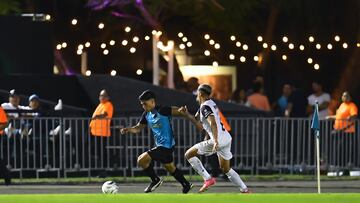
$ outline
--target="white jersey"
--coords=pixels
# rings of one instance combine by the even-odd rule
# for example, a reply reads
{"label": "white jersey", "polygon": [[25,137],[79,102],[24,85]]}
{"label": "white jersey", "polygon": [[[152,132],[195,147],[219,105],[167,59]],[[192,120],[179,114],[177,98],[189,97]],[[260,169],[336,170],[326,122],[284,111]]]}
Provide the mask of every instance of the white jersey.
{"label": "white jersey", "polygon": [[202,124],[203,127],[213,141],[214,139],[210,124],[207,120],[208,116],[212,115],[214,116],[217,127],[218,135],[218,139],[219,145],[229,144],[228,143],[232,140],[231,136],[227,130],[226,130],[221,122],[221,121],[218,108],[216,104],[213,100],[209,99],[201,104],[200,107],[199,111],[200,115],[200,120]]}

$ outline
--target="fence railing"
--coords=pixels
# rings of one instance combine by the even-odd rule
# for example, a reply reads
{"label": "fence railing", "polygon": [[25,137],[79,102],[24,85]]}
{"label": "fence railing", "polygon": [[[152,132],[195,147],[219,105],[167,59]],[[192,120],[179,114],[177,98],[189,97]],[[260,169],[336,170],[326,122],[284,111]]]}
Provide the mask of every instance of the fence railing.
{"label": "fence railing", "polygon": [[[91,135],[89,127],[90,118],[47,118],[17,119],[11,120],[6,133],[0,137],[0,156],[8,165],[12,172],[18,172],[20,178],[25,176],[40,177],[42,173],[54,173],[59,177],[66,177],[72,173],[84,173],[89,177],[101,171],[115,171],[125,178],[129,176],[136,176],[140,170],[136,164],[137,156],[153,147],[154,143],[150,130],[146,129],[138,134],[120,135],[120,128],[135,125],[138,120],[136,117],[116,118],[111,120],[111,137],[96,137]],[[228,118],[231,127],[233,160],[232,164],[233,168],[253,174],[272,173],[312,173],[315,168],[315,140],[310,128],[311,119],[267,118]],[[333,130],[333,120],[328,120],[320,120],[321,168],[325,171],[360,169],[360,142],[358,130],[360,126],[359,120],[353,121],[357,131],[353,133]],[[190,122],[182,118],[174,118],[172,122],[176,144],[174,155],[175,164],[180,167],[188,174],[194,174],[184,155],[187,149],[203,139],[200,134]],[[155,164],[156,169],[162,169],[161,164]]]}

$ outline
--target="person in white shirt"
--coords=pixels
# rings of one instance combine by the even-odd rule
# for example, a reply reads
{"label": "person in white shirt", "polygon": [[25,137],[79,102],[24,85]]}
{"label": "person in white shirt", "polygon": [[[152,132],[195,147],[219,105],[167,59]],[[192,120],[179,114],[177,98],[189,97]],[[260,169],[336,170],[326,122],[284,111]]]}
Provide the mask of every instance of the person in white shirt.
{"label": "person in white shirt", "polygon": [[[17,110],[24,109],[24,106],[19,105],[20,103],[20,98],[18,94],[16,93],[14,89],[11,89],[9,93],[9,102],[7,103],[2,103],[1,105],[4,110]],[[8,120],[9,119],[13,118],[17,118],[19,117],[19,113],[7,113]]]}
{"label": "person in white shirt", "polygon": [[200,103],[200,108],[194,117],[200,118],[200,122],[196,120],[193,116],[188,113],[186,107],[183,107],[179,110],[184,112],[187,116],[198,128],[202,128],[206,131],[208,139],[202,142],[196,144],[186,151],[185,156],[196,172],[204,178],[204,183],[198,192],[205,192],[210,186],[214,185],[216,181],[214,177],[211,177],[197,156],[198,155],[202,155],[209,156],[216,153],[218,157],[220,167],[230,180],[232,182],[239,188],[241,193],[250,193],[247,187],[241,179],[237,172],[234,171],[230,166],[230,161],[233,156],[231,152],[231,136],[227,130],[226,130],[221,122],[217,105],[210,97],[212,90],[211,86],[203,84],[198,87],[196,100]]}
{"label": "person in white shirt", "polygon": [[[21,117],[22,116],[18,113],[7,113],[8,118],[14,120],[10,120],[8,127],[4,129],[4,130],[8,137],[10,137],[13,135],[19,134],[23,137],[24,135],[28,135],[30,131],[28,129],[27,125],[24,125],[24,120],[20,119],[17,119]],[[10,102],[1,104],[2,108],[5,110],[27,110],[27,106],[21,106],[20,103],[20,98],[19,96],[13,88],[9,93],[9,101]]]}
{"label": "person in white shirt", "polygon": [[331,99],[329,94],[324,92],[322,86],[319,82],[313,82],[312,84],[312,88],[314,92],[314,93],[310,95],[307,99],[308,99],[308,103],[307,112],[310,116],[311,118],[313,113],[316,101],[318,101],[319,105],[319,119],[325,119],[328,114],[328,107]]}

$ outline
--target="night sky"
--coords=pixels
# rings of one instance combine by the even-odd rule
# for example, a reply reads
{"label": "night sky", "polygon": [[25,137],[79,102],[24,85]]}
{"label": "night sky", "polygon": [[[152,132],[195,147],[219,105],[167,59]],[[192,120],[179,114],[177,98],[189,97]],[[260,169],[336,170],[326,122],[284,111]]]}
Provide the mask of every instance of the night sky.
{"label": "night sky", "polygon": [[[108,74],[114,69],[121,75],[139,79],[151,82],[151,40],[145,41],[144,36],[151,36],[152,29],[159,29],[164,32],[162,40],[173,39],[177,48],[182,42],[177,33],[181,32],[192,42],[192,46],[186,48],[186,53],[193,58],[193,64],[211,64],[215,61],[222,65],[233,65],[237,67],[238,77],[238,88],[250,88],[252,81],[256,74],[261,74],[265,76],[265,89],[272,101],[281,94],[282,83],[290,81],[310,93],[311,81],[317,80],[323,83],[326,91],[335,95],[337,86],[341,90],[348,89],[353,93],[358,92],[359,86],[355,79],[358,73],[350,74],[350,78],[343,73],[347,69],[351,72],[355,67],[359,67],[359,50],[357,46],[360,36],[359,28],[360,22],[360,2],[355,0],[342,1],[330,0],[269,1],[265,0],[243,1],[234,1],[219,0],[217,5],[200,1],[157,1],[143,1],[144,5],[161,26],[155,27],[142,14],[134,1],[124,1],[118,0],[98,1],[94,0],[88,1],[59,0],[45,1],[26,1],[20,4],[21,12],[33,12],[50,14],[53,26],[54,51],[57,45],[66,42],[68,46],[60,51],[72,72],[80,73],[80,56],[76,54],[78,45],[89,41],[92,45],[86,49],[89,57],[89,68],[96,74]],[[203,36],[207,34],[221,45],[221,49],[216,49]],[[252,59],[260,53],[265,54],[266,60],[264,64],[260,64]],[[106,43],[110,54],[104,55],[101,43]],[[144,74],[140,76],[135,75],[136,69],[143,69]],[[208,50],[212,53],[210,57],[204,56],[204,50]],[[140,40],[136,43],[132,42],[133,36],[138,36]],[[127,46],[121,46],[123,39],[129,40]],[[246,63],[239,62],[240,56],[246,57]],[[135,47],[136,51],[133,55],[129,51],[130,47]],[[128,34],[124,30],[127,25],[132,28]],[[77,19],[77,25],[71,25],[72,19]],[[104,29],[98,29],[99,23],[104,23]],[[115,46],[109,45],[109,40],[115,40]],[[229,54],[234,54],[235,60],[229,60]],[[310,35],[315,38],[315,42],[309,42]],[[268,49],[263,48],[263,42],[268,43]],[[243,50],[243,44],[248,44],[248,50]],[[276,51],[271,51],[271,45],[276,45]],[[314,70],[314,64],[319,64],[319,70]],[[258,42],[258,36],[262,36],[264,41]],[[313,64],[308,64],[308,58],[313,59]],[[284,35],[288,38],[288,42],[283,42]],[[294,43],[294,49],[289,48],[290,43]],[[241,47],[236,46],[237,41],[242,43]],[[236,40],[232,41],[229,36],[235,36]],[[316,44],[320,44],[321,48],[316,50]],[[299,48],[300,44],[304,46],[303,52]],[[339,36],[340,40],[336,41],[334,36]],[[93,5],[101,5],[100,9]],[[333,47],[328,49],[328,43]],[[286,61],[282,58],[286,54]],[[102,5],[98,2],[108,3]]]}

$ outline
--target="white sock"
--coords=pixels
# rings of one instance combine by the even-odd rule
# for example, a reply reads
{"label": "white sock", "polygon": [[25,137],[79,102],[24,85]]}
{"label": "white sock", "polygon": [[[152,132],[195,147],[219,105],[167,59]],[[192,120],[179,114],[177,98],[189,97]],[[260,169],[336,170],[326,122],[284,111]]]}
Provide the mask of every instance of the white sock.
{"label": "white sock", "polygon": [[211,177],[210,175],[204,167],[200,160],[196,157],[191,157],[193,158],[188,159],[188,161],[196,172],[204,178],[204,180],[208,180],[212,178]]}
{"label": "white sock", "polygon": [[247,187],[240,177],[238,173],[231,168],[226,174],[230,181],[240,188],[241,191],[243,191],[247,189]]}

